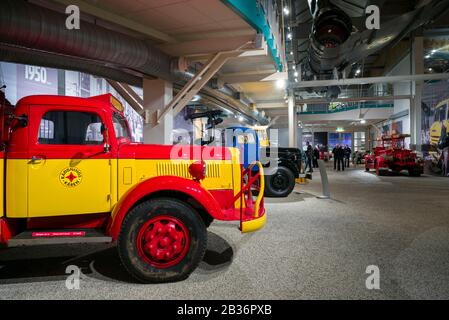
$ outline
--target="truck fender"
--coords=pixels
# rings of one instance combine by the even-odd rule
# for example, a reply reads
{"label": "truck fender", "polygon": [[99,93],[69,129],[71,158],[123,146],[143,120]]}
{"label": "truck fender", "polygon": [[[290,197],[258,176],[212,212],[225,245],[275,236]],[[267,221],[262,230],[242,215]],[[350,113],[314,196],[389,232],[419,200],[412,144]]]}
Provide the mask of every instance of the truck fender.
{"label": "truck fender", "polygon": [[160,177],[151,178],[138,184],[129,190],[123,195],[114,208],[108,228],[107,233],[115,240],[117,239],[124,219],[128,213],[140,200],[158,192],[166,191],[173,192],[180,192],[192,198],[196,201],[214,218],[221,217],[221,208],[219,204],[209,191],[203,188],[200,183],[191,180],[173,176],[162,176]]}

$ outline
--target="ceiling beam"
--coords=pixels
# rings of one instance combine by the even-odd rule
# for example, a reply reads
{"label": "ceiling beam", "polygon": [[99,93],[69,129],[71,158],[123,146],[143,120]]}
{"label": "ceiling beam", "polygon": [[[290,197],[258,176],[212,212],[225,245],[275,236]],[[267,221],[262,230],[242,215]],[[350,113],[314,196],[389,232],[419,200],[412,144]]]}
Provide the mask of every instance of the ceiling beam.
{"label": "ceiling beam", "polygon": [[308,81],[304,81],[290,85],[290,88],[309,88],[320,87],[337,86],[360,85],[366,84],[387,83],[409,82],[414,81],[448,80],[449,78],[449,73],[440,73],[436,74],[428,74],[408,75],[392,76],[376,77],[360,78],[356,78],[333,80],[324,80]]}
{"label": "ceiling beam", "polygon": [[224,51],[230,51],[243,46],[249,43],[255,43],[256,41],[254,33],[249,35],[236,36],[228,38],[220,38],[222,37],[206,39],[206,38],[176,43],[165,44],[158,46],[159,49],[174,56],[182,56],[187,58],[192,57],[213,54]]}
{"label": "ceiling beam", "polygon": [[[385,101],[410,100],[413,96],[411,95],[400,95],[396,96],[372,97],[361,97],[343,98],[339,98],[331,100],[328,100],[324,98],[306,99],[297,99],[296,102],[297,105],[308,104],[318,104],[335,103],[342,102],[340,103],[355,102]],[[269,101],[256,103],[258,109],[286,109],[286,105],[284,100],[278,100],[274,101]]]}

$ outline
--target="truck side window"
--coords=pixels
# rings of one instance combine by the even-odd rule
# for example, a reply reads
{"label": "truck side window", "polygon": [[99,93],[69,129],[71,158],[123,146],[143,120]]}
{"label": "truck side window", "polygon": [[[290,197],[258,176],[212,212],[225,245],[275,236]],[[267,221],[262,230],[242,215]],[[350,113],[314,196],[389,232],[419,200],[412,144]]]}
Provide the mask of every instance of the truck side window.
{"label": "truck side window", "polygon": [[129,132],[127,123],[125,118],[119,114],[114,114],[113,117],[113,123],[115,131],[116,137],[117,139],[122,138],[123,138],[127,139],[131,141],[131,138]]}
{"label": "truck side window", "polygon": [[39,144],[56,145],[97,145],[103,143],[103,136],[101,132],[102,121],[100,117],[94,113],[67,111],[52,111],[45,114],[41,121],[38,136],[38,140]]}

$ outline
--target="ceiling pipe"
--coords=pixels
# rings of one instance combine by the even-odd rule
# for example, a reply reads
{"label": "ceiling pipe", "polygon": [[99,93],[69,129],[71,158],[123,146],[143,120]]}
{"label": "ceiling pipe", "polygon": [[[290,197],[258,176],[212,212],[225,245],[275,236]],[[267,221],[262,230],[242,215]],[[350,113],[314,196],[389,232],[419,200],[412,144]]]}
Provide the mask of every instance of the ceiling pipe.
{"label": "ceiling pipe", "polygon": [[[156,77],[168,80],[175,80],[179,71],[177,60],[145,42],[127,35],[112,31],[89,22],[83,21],[79,30],[70,30],[66,28],[66,22],[67,16],[61,13],[20,0],[3,0],[0,12],[0,43],[15,46],[29,51],[28,58],[38,50],[42,53],[56,54],[59,64],[64,64],[69,58],[86,59],[105,68],[115,69],[135,76]],[[23,63],[29,63],[27,55],[23,55]],[[52,64],[53,57],[49,56],[47,65]]]}
{"label": "ceiling pipe", "polygon": [[23,63],[45,67],[66,70],[70,70],[82,72],[117,81],[127,83],[134,86],[142,87],[142,78],[126,72],[100,65],[94,61],[55,54],[49,54],[49,53],[36,50],[31,51],[25,48],[18,47],[7,45],[0,45],[0,61],[3,61],[13,63]]}

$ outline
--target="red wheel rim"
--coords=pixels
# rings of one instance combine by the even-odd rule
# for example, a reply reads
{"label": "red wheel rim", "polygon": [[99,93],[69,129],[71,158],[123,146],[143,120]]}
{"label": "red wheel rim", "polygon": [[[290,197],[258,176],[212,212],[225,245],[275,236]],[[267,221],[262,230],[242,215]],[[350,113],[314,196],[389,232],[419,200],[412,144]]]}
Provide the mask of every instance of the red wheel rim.
{"label": "red wheel rim", "polygon": [[188,231],[184,224],[179,220],[171,216],[157,216],[146,222],[140,229],[137,236],[137,250],[139,255],[144,261],[153,266],[159,268],[169,268],[179,263],[186,255],[188,251],[190,239]]}

